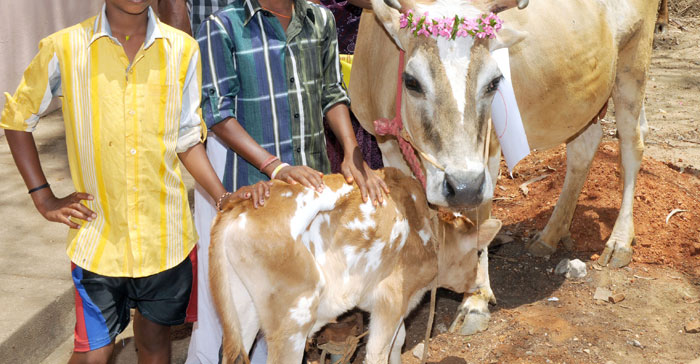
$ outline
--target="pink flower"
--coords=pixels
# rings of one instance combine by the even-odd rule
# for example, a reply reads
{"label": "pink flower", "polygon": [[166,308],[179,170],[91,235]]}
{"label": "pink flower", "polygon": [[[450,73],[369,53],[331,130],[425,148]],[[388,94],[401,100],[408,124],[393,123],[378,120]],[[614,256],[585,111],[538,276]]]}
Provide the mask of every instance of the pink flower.
{"label": "pink flower", "polygon": [[421,16],[416,16],[413,10],[409,10],[400,16],[399,21],[400,28],[405,28],[410,27],[415,36],[422,35],[426,36],[443,37],[451,39],[454,33],[454,37],[466,37],[470,36],[476,38],[483,39],[487,37],[492,38],[496,37],[496,32],[502,28],[503,22],[495,13],[483,14],[476,18],[470,19],[461,18],[456,16],[450,18],[446,17],[438,19],[431,19],[427,11]]}
{"label": "pink flower", "polygon": [[401,14],[399,21],[400,27],[400,28],[404,28],[407,27],[408,23],[408,18],[405,14]]}
{"label": "pink flower", "polygon": [[427,31],[425,27],[420,27],[422,28],[418,30],[417,34],[420,35],[425,35],[426,37],[430,37],[430,32]]}
{"label": "pink flower", "polygon": [[462,24],[465,26],[466,30],[477,31],[479,28],[479,26],[476,19],[467,19],[469,20],[464,20],[466,21]]}

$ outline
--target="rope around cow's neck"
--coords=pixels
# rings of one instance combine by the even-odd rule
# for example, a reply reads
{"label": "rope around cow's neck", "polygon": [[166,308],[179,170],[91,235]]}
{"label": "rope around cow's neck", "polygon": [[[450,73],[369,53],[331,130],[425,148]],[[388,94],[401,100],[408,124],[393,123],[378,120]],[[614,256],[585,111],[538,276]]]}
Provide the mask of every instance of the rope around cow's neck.
{"label": "rope around cow's neck", "polygon": [[397,87],[396,98],[396,114],[393,119],[383,118],[374,121],[375,132],[379,135],[391,135],[395,136],[398,142],[404,158],[417,179],[421,182],[424,188],[426,187],[426,179],[421,167],[420,162],[416,156],[416,151],[420,154],[422,158],[432,164],[437,168],[444,171],[444,167],[440,165],[434,157],[416,147],[412,139],[404,127],[401,115],[401,107],[402,93],[401,82],[404,65],[405,52],[400,49],[399,59]]}

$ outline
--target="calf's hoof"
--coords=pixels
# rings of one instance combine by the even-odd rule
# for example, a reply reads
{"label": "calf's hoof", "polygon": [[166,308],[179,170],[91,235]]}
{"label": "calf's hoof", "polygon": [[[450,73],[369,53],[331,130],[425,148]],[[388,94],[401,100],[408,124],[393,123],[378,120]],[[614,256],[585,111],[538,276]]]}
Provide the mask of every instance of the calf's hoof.
{"label": "calf's hoof", "polygon": [[541,238],[538,232],[533,238],[530,244],[528,245],[527,249],[530,254],[534,256],[541,257],[552,255],[556,250],[556,246],[552,247],[545,243]]}

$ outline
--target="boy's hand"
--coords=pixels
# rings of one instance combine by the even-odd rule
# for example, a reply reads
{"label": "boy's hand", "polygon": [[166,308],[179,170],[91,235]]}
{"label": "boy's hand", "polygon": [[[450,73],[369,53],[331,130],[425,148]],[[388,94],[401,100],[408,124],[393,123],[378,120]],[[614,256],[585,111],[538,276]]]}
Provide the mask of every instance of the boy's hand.
{"label": "boy's hand", "polygon": [[80,228],[80,225],[70,220],[71,217],[85,221],[91,221],[97,217],[97,214],[81,203],[82,200],[94,200],[91,194],[75,192],[63,198],[57,198],[51,193],[47,194],[47,197],[37,202],[36,206],[39,212],[49,221],[62,223],[74,229]]}
{"label": "boy's hand", "polygon": [[385,182],[372,171],[363,159],[362,154],[358,147],[355,147],[352,153],[347,153],[341,165],[341,170],[348,184],[357,183],[362,195],[363,201],[366,202],[369,198],[375,205],[383,203],[383,196],[382,191],[388,194],[390,191]]}
{"label": "boy's hand", "polygon": [[260,181],[253,185],[249,186],[242,187],[233,193],[223,202],[222,201],[222,206],[225,205],[226,201],[232,198],[235,199],[240,199],[244,200],[248,199],[252,199],[255,208],[257,208],[264,205],[265,200],[270,196],[270,187],[272,183],[268,181]]}
{"label": "boy's hand", "polygon": [[322,182],[323,173],[306,166],[288,166],[281,169],[277,174],[275,178],[286,182],[290,184],[294,184],[299,183],[308,188],[314,189],[319,192],[323,192],[323,180]]}

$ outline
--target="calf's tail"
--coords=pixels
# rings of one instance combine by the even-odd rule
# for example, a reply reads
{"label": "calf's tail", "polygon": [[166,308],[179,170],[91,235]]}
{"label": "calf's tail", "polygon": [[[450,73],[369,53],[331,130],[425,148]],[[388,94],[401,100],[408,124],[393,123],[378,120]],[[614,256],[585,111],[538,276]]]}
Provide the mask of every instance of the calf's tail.
{"label": "calf's tail", "polygon": [[[226,234],[221,231],[226,229],[226,226],[219,224],[215,224],[212,231],[209,253],[209,275],[212,298],[222,325],[223,333],[223,364],[251,364],[241,337],[241,328],[232,292],[232,286],[230,275],[236,274],[227,256],[227,245],[233,243],[225,239]],[[222,219],[217,219],[220,223]]]}

